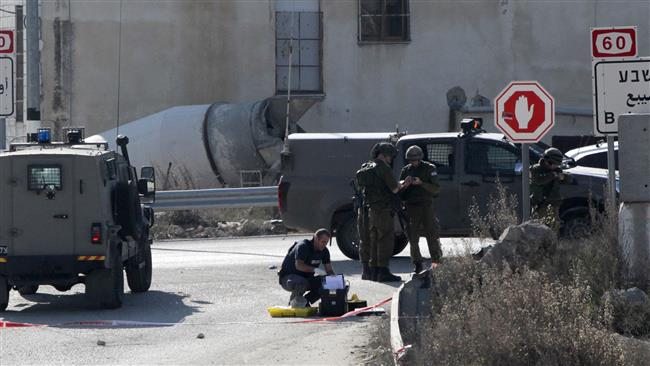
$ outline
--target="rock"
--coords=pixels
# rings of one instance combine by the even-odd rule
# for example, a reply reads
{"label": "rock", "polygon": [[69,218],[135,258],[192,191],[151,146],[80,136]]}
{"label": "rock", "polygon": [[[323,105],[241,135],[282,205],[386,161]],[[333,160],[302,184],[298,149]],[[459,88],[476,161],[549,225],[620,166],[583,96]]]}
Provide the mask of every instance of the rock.
{"label": "rock", "polygon": [[488,250],[481,259],[480,262],[491,267],[502,267],[505,261],[513,270],[523,266],[527,266],[532,269],[536,269],[541,267],[548,262],[555,252],[557,247],[557,237],[554,231],[545,225],[538,221],[528,221],[520,225],[514,225],[507,228],[492,248]]}
{"label": "rock", "polygon": [[185,237],[185,232],[182,227],[181,227],[177,225],[169,225],[167,232],[167,237],[170,238],[180,238]]}
{"label": "rock", "polygon": [[271,265],[267,267],[269,268],[267,269],[272,270],[277,269],[277,266],[275,265]]}
{"label": "rock", "polygon": [[639,336],[650,334],[650,299],[646,293],[635,287],[626,290],[616,289],[606,292],[602,297],[602,303],[605,305],[609,304],[612,310],[613,324],[614,329],[621,334]]}
{"label": "rock", "polygon": [[98,346],[106,346],[106,342],[102,340],[98,340],[97,343]]}
{"label": "rock", "polygon": [[264,221],[263,226],[264,230],[269,234],[286,234],[287,230],[283,223],[283,221],[281,220],[273,219],[275,220],[270,220]]}
{"label": "rock", "polygon": [[204,339],[205,337],[206,336],[202,333],[200,333],[197,335],[197,339]]}

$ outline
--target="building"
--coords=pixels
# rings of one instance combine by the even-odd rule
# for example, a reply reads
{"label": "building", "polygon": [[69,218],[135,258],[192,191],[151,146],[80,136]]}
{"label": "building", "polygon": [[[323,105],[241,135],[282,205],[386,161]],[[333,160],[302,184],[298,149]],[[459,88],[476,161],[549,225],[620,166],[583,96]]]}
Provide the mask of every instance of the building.
{"label": "building", "polygon": [[552,135],[592,134],[592,91],[589,30],[595,26],[638,25],[639,55],[650,55],[650,1],[524,1],[326,0],[100,1],[51,0],[41,2],[42,32],[42,122],[59,126],[84,124],[92,134],[178,105],[207,104],[218,101],[239,102],[286,97],[291,46],[291,94],[309,107],[297,123],[305,131],[384,131],[398,128],[412,132],[446,131],[456,128],[455,122],[462,110],[486,113],[493,98],[510,80],[538,80],[555,96],[559,123]]}

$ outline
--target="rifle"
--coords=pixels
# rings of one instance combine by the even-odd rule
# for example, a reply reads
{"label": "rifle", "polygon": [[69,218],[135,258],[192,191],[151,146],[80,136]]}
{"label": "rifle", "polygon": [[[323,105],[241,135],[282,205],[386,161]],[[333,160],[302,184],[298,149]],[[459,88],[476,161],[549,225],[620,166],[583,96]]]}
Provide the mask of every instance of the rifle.
{"label": "rifle", "polygon": [[397,214],[400,225],[405,235],[408,235],[409,225],[409,217],[407,212],[398,194],[391,194],[391,209],[396,216]]}
{"label": "rifle", "polygon": [[355,213],[357,212],[359,208],[363,207],[364,203],[363,193],[357,184],[356,180],[352,179],[350,182],[350,186],[352,187],[354,194],[352,198],[353,202],[353,205]]}

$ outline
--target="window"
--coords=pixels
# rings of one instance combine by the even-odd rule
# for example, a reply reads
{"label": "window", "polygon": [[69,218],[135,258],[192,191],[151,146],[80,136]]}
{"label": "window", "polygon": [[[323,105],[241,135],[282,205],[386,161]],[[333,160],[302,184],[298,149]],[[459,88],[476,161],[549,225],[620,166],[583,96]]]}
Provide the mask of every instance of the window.
{"label": "window", "polygon": [[359,43],[377,43],[406,42],[410,41],[410,15],[409,11],[408,0],[359,0]]}
{"label": "window", "polygon": [[51,187],[58,190],[62,190],[61,173],[61,166],[28,166],[28,189],[34,191],[41,191],[47,187]]}
{"label": "window", "polygon": [[471,174],[494,175],[498,174],[509,175],[514,174],[516,164],[519,160],[518,156],[514,150],[510,150],[506,146],[492,143],[476,141],[467,142],[466,149],[466,162],[465,164],[467,173]]}
{"label": "window", "polygon": [[[276,92],[281,95],[289,91],[293,94],[322,93],[321,54],[322,46],[321,13],[312,11],[278,11],[276,15]],[[289,73],[291,76],[291,84],[289,89]]]}
{"label": "window", "polygon": [[452,174],[454,171],[454,146],[452,143],[440,142],[430,143],[426,145],[426,160],[436,165],[439,174]]}

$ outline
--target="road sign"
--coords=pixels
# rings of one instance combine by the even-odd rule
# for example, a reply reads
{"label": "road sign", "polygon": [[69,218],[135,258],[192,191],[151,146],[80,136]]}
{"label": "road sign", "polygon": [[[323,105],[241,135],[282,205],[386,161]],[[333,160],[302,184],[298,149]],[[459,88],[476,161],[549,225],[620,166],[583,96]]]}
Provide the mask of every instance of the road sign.
{"label": "road sign", "polygon": [[632,57],[637,57],[637,28],[634,26],[618,27],[596,28],[591,28],[591,40],[592,58],[596,59]]}
{"label": "road sign", "polygon": [[618,133],[618,119],[621,114],[634,113],[650,113],[650,58],[640,58],[627,60],[607,61],[597,61],[593,62],[594,88],[594,131],[596,135],[614,135]]}
{"label": "road sign", "polygon": [[554,99],[537,81],[513,81],[497,96],[494,102],[495,108],[495,126],[505,134],[508,139],[514,142],[530,143],[539,141],[554,125]]}
{"label": "road sign", "polygon": [[14,76],[13,61],[11,57],[0,57],[0,116],[6,117],[11,116],[14,112]]}
{"label": "road sign", "polygon": [[13,53],[14,49],[14,32],[11,30],[0,30],[0,54],[9,54]]}

